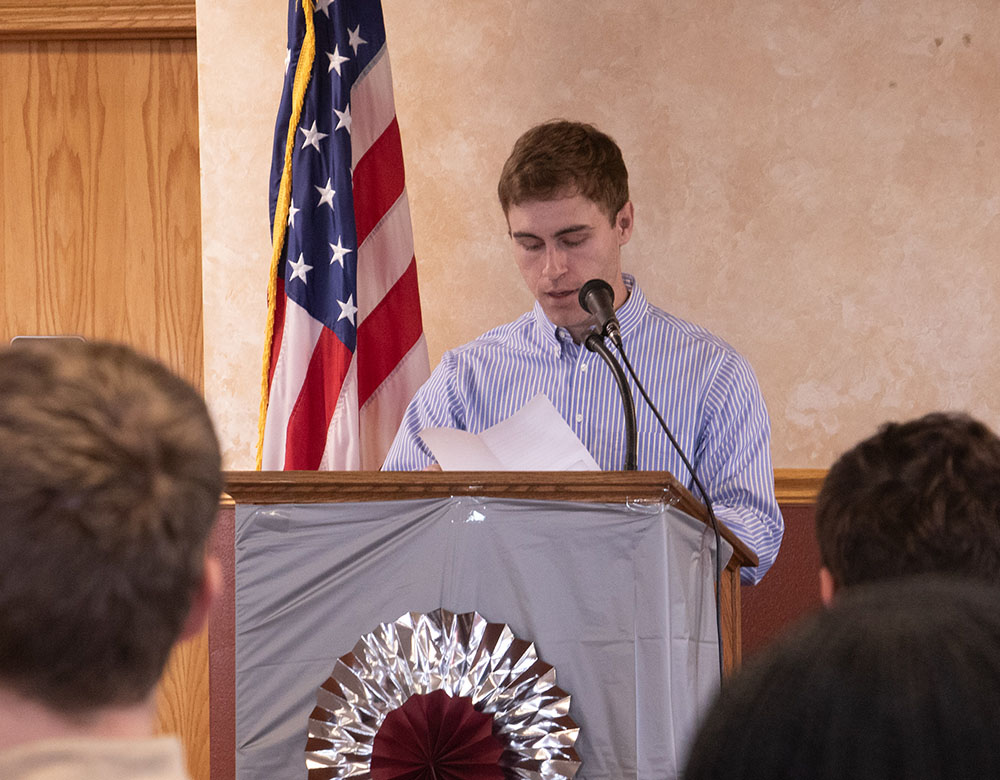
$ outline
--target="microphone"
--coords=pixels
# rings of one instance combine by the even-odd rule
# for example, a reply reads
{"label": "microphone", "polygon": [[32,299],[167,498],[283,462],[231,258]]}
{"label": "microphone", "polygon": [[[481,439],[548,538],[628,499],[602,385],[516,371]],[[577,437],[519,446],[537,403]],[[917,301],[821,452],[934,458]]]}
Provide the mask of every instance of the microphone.
{"label": "microphone", "polygon": [[588,350],[597,353],[605,362],[612,371],[622,399],[625,419],[626,447],[624,471],[637,470],[637,426],[634,402],[624,371],[612,354],[604,340],[605,335],[611,339],[624,356],[619,324],[615,315],[613,304],[614,292],[611,286],[603,279],[595,278],[588,281],[581,287],[578,298],[581,307],[597,319],[599,330],[588,335],[583,343]]}
{"label": "microphone", "polygon": [[610,285],[602,279],[596,278],[588,281],[581,287],[579,294],[579,303],[584,310],[596,317],[601,335],[610,338],[615,345],[621,348],[622,342],[619,323],[615,315],[614,304],[614,292]]}

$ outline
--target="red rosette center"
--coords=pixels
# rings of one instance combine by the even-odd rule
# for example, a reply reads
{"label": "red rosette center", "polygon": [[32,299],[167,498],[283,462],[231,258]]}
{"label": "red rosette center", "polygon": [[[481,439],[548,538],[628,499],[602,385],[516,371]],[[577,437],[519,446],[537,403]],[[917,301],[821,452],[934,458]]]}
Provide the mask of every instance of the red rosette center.
{"label": "red rosette center", "polygon": [[440,689],[431,693],[413,695],[400,707],[387,714],[374,739],[369,773],[374,780],[504,780],[498,763],[504,748],[493,733],[493,717],[475,710],[469,697],[452,697]]}

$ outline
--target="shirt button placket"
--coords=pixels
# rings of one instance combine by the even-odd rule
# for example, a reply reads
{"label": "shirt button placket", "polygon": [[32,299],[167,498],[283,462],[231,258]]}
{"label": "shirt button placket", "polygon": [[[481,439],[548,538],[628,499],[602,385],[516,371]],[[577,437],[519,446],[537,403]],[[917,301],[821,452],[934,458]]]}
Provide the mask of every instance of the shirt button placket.
{"label": "shirt button placket", "polygon": [[577,433],[581,434],[581,427],[584,418],[582,406],[583,404],[583,399],[587,397],[586,388],[586,381],[588,373],[588,366],[587,359],[590,354],[582,349],[578,359],[579,370],[574,385],[574,408],[576,411],[574,417],[576,424]]}

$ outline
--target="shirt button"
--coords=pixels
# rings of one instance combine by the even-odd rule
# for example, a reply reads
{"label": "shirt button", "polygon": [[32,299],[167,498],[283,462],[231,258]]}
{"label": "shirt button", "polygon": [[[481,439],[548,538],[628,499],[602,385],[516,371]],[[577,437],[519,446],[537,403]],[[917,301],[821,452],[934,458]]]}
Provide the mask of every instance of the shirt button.
{"label": "shirt button", "polygon": [[582,422],[583,418],[583,415],[578,413],[576,416],[576,422]]}
{"label": "shirt button", "polygon": [[586,364],[582,364],[580,368],[581,372],[586,372],[587,370],[587,366]]}

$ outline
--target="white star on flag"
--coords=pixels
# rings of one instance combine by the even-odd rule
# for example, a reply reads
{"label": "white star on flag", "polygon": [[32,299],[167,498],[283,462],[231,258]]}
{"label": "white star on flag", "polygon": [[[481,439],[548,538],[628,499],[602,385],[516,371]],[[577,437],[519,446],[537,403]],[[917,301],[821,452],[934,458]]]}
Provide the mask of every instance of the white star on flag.
{"label": "white star on flag", "polygon": [[294,205],[294,198],[291,198],[290,205],[288,213],[288,225],[294,228],[295,226],[295,216],[301,209],[296,208]]}
{"label": "white star on flag", "polygon": [[306,264],[304,260],[304,255],[300,253],[299,259],[297,262],[293,261],[289,264],[293,270],[288,282],[292,282],[295,278],[299,278],[305,283],[307,283],[306,275],[308,271],[312,270],[312,266]]}
{"label": "white star on flag", "polygon": [[315,4],[315,8],[320,11],[324,13],[328,19],[330,18],[329,11],[329,7],[335,0],[316,0]]}
{"label": "white star on flag", "polygon": [[356,57],[360,45],[367,43],[360,35],[360,24],[355,29],[351,30],[349,28],[349,44],[353,49]]}
{"label": "white star on flag", "polygon": [[338,319],[338,321],[347,317],[353,326],[355,323],[354,317],[358,309],[353,304],[353,295],[349,295],[347,302],[337,301],[338,304],[341,308],[341,313]]}
{"label": "white star on flag", "polygon": [[343,269],[344,266],[344,257],[353,251],[341,245],[342,236],[338,236],[337,244],[331,244],[329,245],[333,253],[330,263],[331,265],[335,262],[339,263]]}
{"label": "white star on flag", "polygon": [[335,45],[333,53],[327,53],[330,63],[327,71],[335,70],[338,76],[342,76],[340,67],[342,63],[349,61],[350,58],[339,55],[339,45]]}
{"label": "white star on flag", "polygon": [[325,202],[333,210],[333,198],[336,193],[335,192],[331,185],[332,183],[330,177],[324,187],[314,185],[314,187],[320,194],[320,199],[317,206],[322,206]]}
{"label": "white star on flag", "polygon": [[350,106],[348,105],[343,112],[336,109],[334,111],[338,118],[338,123],[335,130],[338,130],[345,127],[350,135],[351,129],[351,123]]}
{"label": "white star on flag", "polygon": [[319,132],[316,127],[316,121],[314,120],[310,129],[307,130],[300,127],[299,129],[305,136],[302,146],[303,149],[310,145],[319,151],[319,141],[328,136],[328,134]]}

